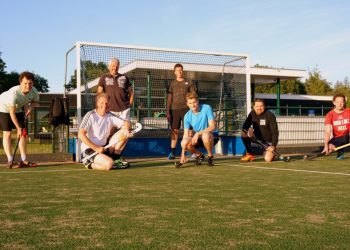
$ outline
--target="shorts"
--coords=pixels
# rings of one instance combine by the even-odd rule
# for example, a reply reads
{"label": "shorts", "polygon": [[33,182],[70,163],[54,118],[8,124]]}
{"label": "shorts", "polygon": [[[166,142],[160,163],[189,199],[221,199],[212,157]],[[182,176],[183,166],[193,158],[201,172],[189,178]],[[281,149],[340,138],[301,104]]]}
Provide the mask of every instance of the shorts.
{"label": "shorts", "polygon": [[333,144],[336,147],[342,146],[343,145],[349,143],[349,135],[347,134],[348,135],[337,137],[333,137],[329,142],[329,144]]}
{"label": "shorts", "polygon": [[[81,154],[81,159],[83,159],[88,156],[96,152],[93,149],[89,148],[85,149]],[[88,159],[87,162],[83,162],[84,165],[90,165],[88,164],[93,163],[95,158],[98,154],[96,154],[96,155]],[[112,155],[110,154],[108,149],[102,154],[104,154],[111,157]]]}
{"label": "shorts", "polygon": [[[10,116],[10,113],[8,113],[0,112],[0,130],[3,131],[11,131],[11,130],[16,128]],[[16,116],[18,121],[21,128],[24,128],[24,116],[25,118],[24,112],[18,112],[20,113],[16,113]]]}
{"label": "shorts", "polygon": [[184,121],[184,117],[186,113],[187,113],[189,109],[188,108],[185,108],[181,109],[171,110],[171,128],[174,129],[180,129],[181,125],[181,120],[182,122]]}
{"label": "shorts", "polygon": [[130,108],[128,108],[124,110],[119,112],[111,111],[110,112],[115,115],[125,120],[130,121]]}
{"label": "shorts", "polygon": [[[202,138],[199,138],[196,145],[195,144],[195,148],[200,148],[204,147],[204,144]],[[214,141],[213,144],[214,146],[218,143],[219,139],[218,137],[214,137]]]}

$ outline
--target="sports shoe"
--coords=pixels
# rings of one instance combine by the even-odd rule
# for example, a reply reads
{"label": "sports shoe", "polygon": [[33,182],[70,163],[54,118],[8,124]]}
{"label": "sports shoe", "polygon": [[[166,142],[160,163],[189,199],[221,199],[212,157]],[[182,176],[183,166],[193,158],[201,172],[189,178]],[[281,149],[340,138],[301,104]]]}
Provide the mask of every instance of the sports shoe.
{"label": "sports shoe", "polygon": [[251,153],[246,153],[246,155],[241,158],[241,161],[247,162],[250,161],[255,161],[255,159],[254,155],[250,154]]}
{"label": "sports shoe", "polygon": [[18,168],[19,166],[16,162],[12,161],[11,161],[7,163],[7,167],[11,169],[12,168]]}
{"label": "sports shoe", "polygon": [[343,160],[345,158],[343,152],[338,152],[336,159],[339,160]]}
{"label": "sports shoe", "polygon": [[126,160],[125,159],[123,156],[120,156],[120,160],[125,164],[128,164],[130,168],[130,163]]}
{"label": "sports shoe", "polygon": [[172,160],[175,159],[175,156],[171,151],[168,156],[168,160]]}
{"label": "sports shoe", "polygon": [[202,154],[201,154],[195,158],[195,165],[201,165],[202,162],[205,158],[206,157]]}
{"label": "sports shoe", "polygon": [[208,157],[207,162],[208,166],[214,166],[214,157],[212,156],[213,157]]}
{"label": "sports shoe", "polygon": [[113,168],[116,169],[125,169],[129,167],[130,165],[127,161],[123,161],[120,157],[120,159],[114,161],[114,163]]}
{"label": "sports shoe", "polygon": [[93,162],[91,159],[89,159],[87,160],[82,162],[86,169],[87,168],[88,169],[92,169],[92,166],[91,166]]}

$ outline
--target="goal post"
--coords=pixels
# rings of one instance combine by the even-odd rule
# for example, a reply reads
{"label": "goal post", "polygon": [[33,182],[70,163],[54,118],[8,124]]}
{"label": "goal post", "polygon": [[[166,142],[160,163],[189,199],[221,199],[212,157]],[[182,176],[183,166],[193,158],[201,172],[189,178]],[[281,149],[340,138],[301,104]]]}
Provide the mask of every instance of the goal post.
{"label": "goal post", "polygon": [[[237,133],[251,107],[251,97],[249,67],[249,55],[230,53],[169,49],[124,45],[84,42],[77,42],[74,47],[66,53],[66,64],[70,57],[75,57],[75,64],[70,69],[71,74],[70,78],[74,88],[67,90],[68,93],[77,95],[77,104],[76,121],[79,128],[83,116],[90,110],[94,109],[94,101],[99,77],[104,73],[108,73],[108,63],[113,58],[118,58],[120,62],[119,72],[128,76],[132,84],[134,92],[134,102],[131,108],[131,118],[140,122],[144,125],[144,130],[150,135],[159,135],[163,131],[168,131],[168,125],[166,120],[167,96],[167,89],[170,83],[175,77],[173,71],[174,65],[178,63],[182,64],[184,68],[184,77],[194,84],[201,103],[205,103],[212,106],[216,116],[219,133],[225,135]],[[65,79],[65,86],[68,86],[68,75],[66,66]],[[77,145],[77,152],[80,152],[79,145]],[[79,160],[80,155],[76,154]]]}

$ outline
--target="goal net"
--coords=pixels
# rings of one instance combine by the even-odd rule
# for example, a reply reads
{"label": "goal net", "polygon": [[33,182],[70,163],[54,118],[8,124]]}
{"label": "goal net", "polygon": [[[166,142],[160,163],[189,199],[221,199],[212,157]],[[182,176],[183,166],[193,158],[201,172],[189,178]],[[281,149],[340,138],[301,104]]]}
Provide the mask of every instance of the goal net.
{"label": "goal net", "polygon": [[78,127],[82,118],[87,111],[94,109],[94,100],[100,75],[108,72],[108,63],[113,58],[118,58],[120,62],[119,72],[128,76],[132,84],[135,95],[134,103],[131,108],[131,117],[143,124],[144,129],[154,136],[159,136],[161,131],[168,131],[168,125],[166,119],[167,97],[167,90],[170,83],[175,77],[173,71],[174,65],[178,63],[182,64],[184,68],[184,77],[195,85],[201,103],[205,103],[211,105],[215,113],[220,134],[230,134],[240,129],[243,121],[246,117],[247,105],[247,67],[247,56],[233,53],[213,53],[207,52],[127,46],[109,44],[87,43],[78,42],[66,55],[66,66],[70,57],[74,57],[73,50],[75,50],[75,63],[69,80],[66,72],[65,87],[72,94],[77,94],[77,123]]}

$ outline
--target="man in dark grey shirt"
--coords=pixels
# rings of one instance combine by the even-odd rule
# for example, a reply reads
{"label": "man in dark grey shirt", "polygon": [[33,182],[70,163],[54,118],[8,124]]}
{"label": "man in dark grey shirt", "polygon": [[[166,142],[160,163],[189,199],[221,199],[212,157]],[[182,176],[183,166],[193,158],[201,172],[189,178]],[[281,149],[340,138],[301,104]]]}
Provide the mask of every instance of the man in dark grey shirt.
{"label": "man in dark grey shirt", "polygon": [[265,161],[269,162],[273,160],[274,156],[273,152],[276,148],[278,141],[279,132],[275,115],[269,111],[266,111],[264,101],[263,99],[255,99],[253,109],[248,116],[243,125],[242,134],[242,140],[245,146],[246,150],[246,155],[240,160],[245,161],[253,161],[256,159],[252,153],[251,142],[254,137],[258,139],[264,143],[268,145],[264,155]]}
{"label": "man in dark grey shirt", "polygon": [[168,160],[175,159],[175,151],[179,133],[179,130],[181,126],[181,121],[184,122],[184,117],[186,113],[189,109],[186,103],[186,94],[195,90],[193,84],[185,79],[184,80],[183,73],[183,66],[180,64],[176,64],[174,67],[174,72],[176,79],[171,82],[169,86],[168,92],[167,109],[167,119],[171,126],[171,138],[170,153],[168,157]]}

